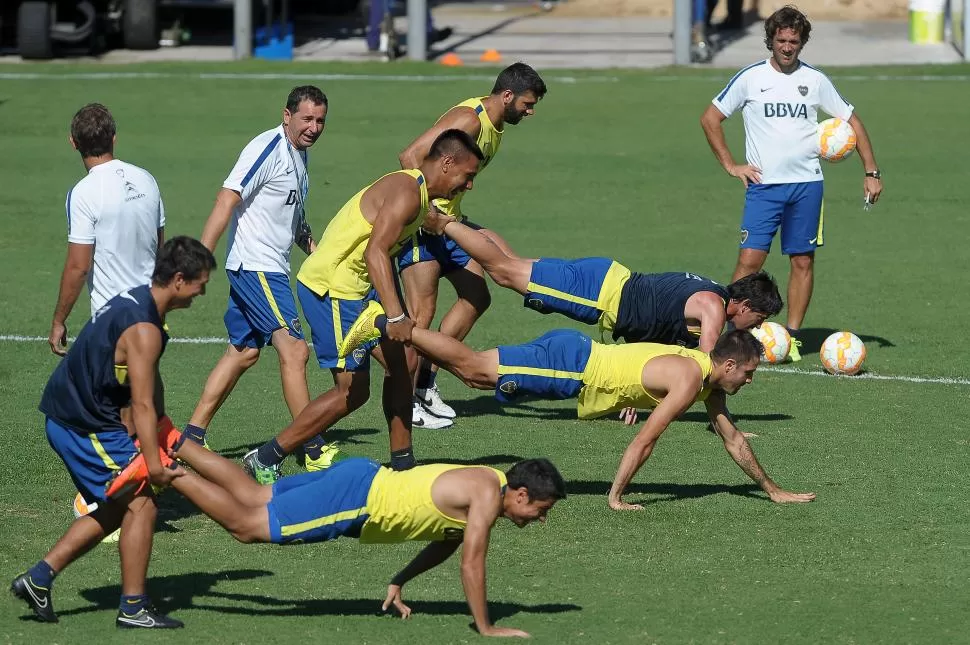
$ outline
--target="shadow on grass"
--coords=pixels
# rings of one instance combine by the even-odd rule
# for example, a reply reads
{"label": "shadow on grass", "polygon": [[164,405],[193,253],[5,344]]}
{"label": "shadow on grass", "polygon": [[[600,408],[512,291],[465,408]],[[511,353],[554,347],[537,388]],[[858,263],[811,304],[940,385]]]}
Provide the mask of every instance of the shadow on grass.
{"label": "shadow on grass", "polygon": [[473,399],[448,401],[459,417],[471,417],[488,415],[556,420],[577,420],[575,405],[564,408],[537,407],[524,402],[504,404],[499,403],[492,395],[483,395]]}
{"label": "shadow on grass", "polygon": [[[625,493],[628,502],[647,505],[661,502],[700,498],[723,493],[758,499],[766,499],[759,487],[754,484],[727,485],[723,484],[686,484],[664,483],[632,483],[627,486]],[[613,482],[601,481],[567,481],[567,495],[599,495],[607,497]],[[630,494],[656,496],[645,500],[628,498]]]}
{"label": "shadow on grass", "polygon": [[[383,598],[300,598],[296,599],[274,598],[263,595],[217,591],[214,587],[223,581],[243,581],[275,575],[271,572],[263,570],[241,569],[209,573],[197,572],[150,578],[149,592],[161,611],[174,613],[189,608],[228,614],[258,616],[354,615],[365,616],[377,616],[382,614],[381,605]],[[497,601],[489,601],[489,613],[495,619],[506,618],[521,613],[548,614],[580,611],[583,607],[572,604],[551,603],[530,605]],[[92,605],[57,613],[62,617],[117,608],[120,589],[117,584],[82,590],[80,595]],[[468,604],[463,599],[450,601],[407,600],[414,613],[434,615],[468,615]],[[244,603],[253,606],[239,606],[233,603]]]}
{"label": "shadow on grass", "polygon": [[[800,352],[803,356],[807,353],[818,353],[824,340],[830,335],[842,330],[827,328],[803,328],[798,333],[798,339],[802,341]],[[883,337],[867,334],[857,332],[853,332],[866,344],[876,343],[880,347],[895,347],[895,344],[890,340]]]}
{"label": "shadow on grass", "polygon": [[[340,428],[332,428],[327,430],[324,436],[328,442],[337,442],[345,444],[367,444],[371,441],[355,438],[359,436],[375,435],[383,432],[379,429],[369,428],[346,429]],[[237,445],[224,448],[214,447],[215,452],[228,459],[239,460],[247,453],[253,449],[257,449],[277,435],[268,435],[264,440],[253,443]]]}
{"label": "shadow on grass", "polygon": [[[732,414],[734,420],[740,422],[742,421],[755,422],[785,421],[794,419],[795,417],[791,415],[782,413],[775,413],[753,414],[748,413],[742,414]],[[685,412],[677,420],[691,422],[708,423],[710,420],[706,412],[697,411]]]}

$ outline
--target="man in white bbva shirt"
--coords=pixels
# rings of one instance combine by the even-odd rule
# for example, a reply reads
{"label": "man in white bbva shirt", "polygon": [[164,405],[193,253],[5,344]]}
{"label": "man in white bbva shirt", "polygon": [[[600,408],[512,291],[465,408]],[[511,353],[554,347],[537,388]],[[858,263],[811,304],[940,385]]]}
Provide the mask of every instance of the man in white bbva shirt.
{"label": "man in white bbva shirt", "polygon": [[[707,107],[700,121],[712,150],[725,170],[744,184],[746,191],[739,256],[732,281],[761,270],[776,232],[781,227],[781,249],[790,259],[787,326],[793,337],[791,360],[800,360],[798,335],[811,298],[815,249],[823,245],[823,177],[818,155],[816,130],[818,110],[847,121],[857,134],[857,149],[864,168],[864,197],[870,205],[878,200],[883,188],[869,137],[859,116],[823,73],[798,59],[812,28],[805,15],[789,5],[775,12],[765,22],[765,43],[772,56],[741,69]],[[726,144],[722,122],[740,108],[745,128],[746,164],[736,164]]]}
{"label": "man in white bbva shirt", "polygon": [[[208,425],[243,373],[256,363],[264,346],[270,343],[279,355],[283,395],[293,418],[310,402],[305,370],[309,355],[290,281],[290,252],[294,243],[309,254],[315,246],[303,212],[309,188],[307,151],[323,133],[328,106],[327,96],[316,86],[299,86],[290,91],[280,125],[253,138],[241,153],[221,188],[201,236],[202,243],[212,251],[228,226],[226,270],[230,288],[228,305],[224,320],[229,337],[229,346],[209,376],[200,399],[184,432],[187,437],[203,445]],[[306,466],[326,467],[333,456],[318,436],[306,444]]]}

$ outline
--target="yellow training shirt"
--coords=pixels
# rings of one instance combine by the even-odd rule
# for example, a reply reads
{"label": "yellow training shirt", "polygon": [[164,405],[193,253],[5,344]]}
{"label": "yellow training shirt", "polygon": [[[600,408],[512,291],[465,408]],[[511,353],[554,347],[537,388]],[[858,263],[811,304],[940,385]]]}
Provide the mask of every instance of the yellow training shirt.
{"label": "yellow training shirt", "polygon": [[[388,543],[414,540],[425,541],[459,540],[463,538],[466,521],[450,517],[441,512],[434,503],[431,492],[435,480],[445,472],[463,468],[487,468],[483,466],[468,466],[445,464],[429,464],[402,471],[394,471],[383,466],[373,480],[366,502],[366,513],[370,515],[361,530],[360,541],[367,543]],[[507,483],[505,473],[489,467],[497,475],[500,487],[505,487]]]}
{"label": "yellow training shirt", "polygon": [[[481,129],[476,142],[483,153],[484,158],[480,165],[479,171],[483,170],[497,153],[501,143],[504,130],[497,130],[489,118],[482,101],[483,97],[478,98],[470,98],[453,107],[468,107],[474,109],[480,121]],[[464,192],[460,192],[454,199],[434,199],[434,204],[445,213],[461,220],[462,216],[460,205]]]}
{"label": "yellow training shirt", "polygon": [[678,346],[653,343],[633,343],[610,345],[593,342],[590,356],[582,376],[583,386],[579,394],[577,411],[579,418],[595,418],[630,407],[650,410],[660,404],[660,400],[645,390],[642,384],[642,374],[645,364],[653,358],[666,355],[678,355],[693,359],[701,368],[705,386],[697,395],[697,402],[706,399],[710,391],[707,382],[713,368],[709,355],[701,351]]}
{"label": "yellow training shirt", "polygon": [[[364,251],[370,238],[373,226],[364,216],[361,210],[361,201],[364,194],[374,183],[361,190],[342,207],[328,225],[314,252],[305,260],[297,276],[298,280],[317,295],[324,296],[329,292],[331,297],[343,299],[362,299],[373,288],[364,257]],[[405,226],[394,247],[389,250],[389,255],[393,257],[400,249],[402,242],[409,239],[420,227],[429,206],[429,200],[426,179],[418,169],[407,169],[388,174],[403,173],[414,178],[419,186],[421,203],[420,209],[414,220]]]}

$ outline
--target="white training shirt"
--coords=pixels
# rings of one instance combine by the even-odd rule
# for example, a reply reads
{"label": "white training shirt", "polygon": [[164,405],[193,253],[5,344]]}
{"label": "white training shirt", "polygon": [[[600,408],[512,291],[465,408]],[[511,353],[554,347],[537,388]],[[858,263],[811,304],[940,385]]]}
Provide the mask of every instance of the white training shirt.
{"label": "white training shirt", "polygon": [[820,71],[803,62],[790,74],[778,72],[767,59],[741,69],[712,101],[714,105],[727,118],[740,108],[743,116],[747,163],[762,170],[762,184],[773,184],[821,181],[822,176],[816,132],[818,107],[831,116],[847,120],[853,114],[853,106],[840,95],[830,80]]}
{"label": "white training shirt", "polygon": [[158,243],[158,229],[165,226],[164,208],[156,181],[146,170],[114,158],[114,160],[91,167],[88,173],[67,195],[68,242],[95,246],[92,266],[87,278],[92,315],[110,299],[125,290],[150,283],[154,268]]}
{"label": "white training shirt", "polygon": [[223,186],[240,194],[242,201],[234,211],[228,235],[226,269],[290,273],[289,257],[296,233],[303,217],[303,206],[308,189],[307,152],[293,148],[281,125],[255,137],[243,150]]}

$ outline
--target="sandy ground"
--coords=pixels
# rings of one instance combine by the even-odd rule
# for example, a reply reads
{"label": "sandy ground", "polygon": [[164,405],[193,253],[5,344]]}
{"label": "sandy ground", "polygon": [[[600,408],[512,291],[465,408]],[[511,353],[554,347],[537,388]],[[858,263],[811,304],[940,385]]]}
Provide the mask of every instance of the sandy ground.
{"label": "sandy ground", "polygon": [[[908,17],[908,0],[793,0],[792,2],[813,20],[848,20],[887,19],[903,19]],[[553,10],[556,15],[567,16],[654,16],[658,17],[671,15],[673,8],[673,0],[566,0]],[[790,3],[783,0],[746,0],[745,5],[746,11],[757,7],[761,16],[765,17],[776,9]],[[722,1],[714,18],[721,16],[725,10]]]}

